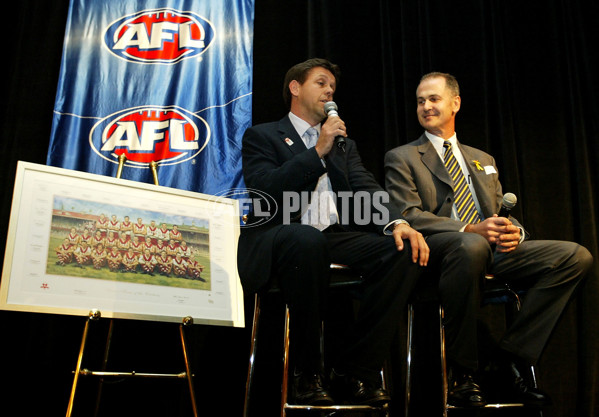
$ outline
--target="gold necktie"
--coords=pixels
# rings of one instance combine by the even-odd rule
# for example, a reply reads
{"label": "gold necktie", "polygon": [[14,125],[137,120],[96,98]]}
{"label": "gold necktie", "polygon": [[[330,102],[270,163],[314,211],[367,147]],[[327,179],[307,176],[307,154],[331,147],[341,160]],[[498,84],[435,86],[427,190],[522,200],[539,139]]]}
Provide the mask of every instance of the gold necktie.
{"label": "gold necktie", "polygon": [[477,211],[472,195],[461,168],[456,159],[452,151],[450,142],[445,140],[444,145],[445,150],[444,159],[445,165],[454,183],[454,202],[457,208],[458,214],[461,221],[469,223],[476,223],[480,222],[480,217]]}

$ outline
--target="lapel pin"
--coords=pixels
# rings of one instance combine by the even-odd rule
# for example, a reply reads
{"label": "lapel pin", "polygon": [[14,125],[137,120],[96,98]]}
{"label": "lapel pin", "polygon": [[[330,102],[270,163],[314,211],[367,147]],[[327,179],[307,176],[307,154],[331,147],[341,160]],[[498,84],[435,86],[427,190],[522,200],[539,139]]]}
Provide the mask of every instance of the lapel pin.
{"label": "lapel pin", "polygon": [[292,146],[294,142],[289,138],[285,138],[285,142],[288,146]]}
{"label": "lapel pin", "polygon": [[477,160],[475,160],[471,161],[474,163],[477,169],[477,170],[482,171],[484,170],[479,161]]}

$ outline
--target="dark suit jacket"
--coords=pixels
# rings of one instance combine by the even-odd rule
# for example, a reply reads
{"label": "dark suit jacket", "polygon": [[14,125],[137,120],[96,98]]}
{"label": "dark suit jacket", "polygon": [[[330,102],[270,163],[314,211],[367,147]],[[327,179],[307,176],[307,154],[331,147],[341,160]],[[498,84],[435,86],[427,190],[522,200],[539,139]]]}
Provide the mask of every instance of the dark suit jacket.
{"label": "dark suit jacket", "polygon": [[[363,191],[370,197],[370,209],[372,213],[381,212],[380,207],[388,209],[389,221],[402,218],[399,208],[380,199],[380,195],[389,196],[369,172],[363,166],[354,141],[346,138],[346,152],[342,151],[335,146],[325,158],[326,169],[323,165],[314,148],[307,149],[287,115],[279,121],[258,125],[250,128],[245,132],[242,143],[243,172],[246,187],[269,195],[278,205],[277,214],[269,221],[258,227],[242,227],[239,243],[238,264],[241,281],[246,291],[254,291],[266,283],[270,276],[272,247],[273,238],[278,228],[283,227],[283,211],[285,207],[283,195],[284,191],[309,192],[314,190],[320,176],[327,171],[333,190],[337,195],[337,210],[341,218],[341,223],[349,229],[382,233],[384,225],[369,222],[365,225],[359,225],[354,222],[354,197],[343,196],[341,192],[350,192]],[[289,217],[290,222],[300,222],[301,208],[292,211]],[[255,224],[256,217],[253,212],[248,215],[248,226]],[[262,206],[261,211],[268,210]]]}
{"label": "dark suit jacket", "polygon": [[[454,200],[453,183],[440,157],[424,133],[419,139],[388,151],[385,157],[385,183],[392,200],[400,206],[403,214],[413,228],[426,235],[442,232],[459,231],[466,223],[450,219]],[[490,217],[499,211],[503,196],[502,189],[498,176],[494,158],[481,150],[458,143],[460,149],[467,165],[480,207],[484,218]],[[509,217],[514,224],[521,227],[517,220]]]}

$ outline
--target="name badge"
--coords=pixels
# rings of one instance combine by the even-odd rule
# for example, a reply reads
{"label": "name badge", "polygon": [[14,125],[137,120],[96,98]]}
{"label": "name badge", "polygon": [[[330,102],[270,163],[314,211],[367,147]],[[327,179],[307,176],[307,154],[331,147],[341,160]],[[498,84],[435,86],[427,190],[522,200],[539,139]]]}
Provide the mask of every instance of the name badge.
{"label": "name badge", "polygon": [[485,166],[484,168],[486,175],[495,174],[497,174],[497,172],[494,166],[488,165],[490,166]]}

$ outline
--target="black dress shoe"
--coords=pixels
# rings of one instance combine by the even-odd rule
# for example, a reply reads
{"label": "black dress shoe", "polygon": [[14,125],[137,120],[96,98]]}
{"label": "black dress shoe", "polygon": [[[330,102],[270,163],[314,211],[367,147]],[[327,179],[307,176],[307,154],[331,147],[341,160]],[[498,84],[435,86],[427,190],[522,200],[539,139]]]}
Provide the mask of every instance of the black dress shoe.
{"label": "black dress shoe", "polygon": [[334,402],[330,393],[326,388],[321,375],[317,373],[298,372],[293,374],[292,395],[294,403],[298,405],[332,405]]}
{"label": "black dress shoe", "polygon": [[381,407],[389,403],[391,400],[389,393],[378,384],[365,380],[361,380],[355,376],[338,374],[334,369],[331,373],[331,382],[334,395],[338,398],[343,399],[344,403],[355,405],[369,405],[375,407]]}
{"label": "black dress shoe", "polygon": [[536,388],[528,384],[519,369],[515,362],[510,362],[505,365],[504,372],[507,372],[507,381],[509,400],[515,402],[520,402],[526,405],[533,406],[543,406],[550,405],[551,401],[547,394]]}
{"label": "black dress shoe", "polygon": [[450,376],[450,383],[448,395],[448,404],[457,407],[466,407],[470,408],[475,407],[483,407],[487,404],[485,398],[478,384],[474,380],[473,376],[468,373],[458,373],[460,374]]}

